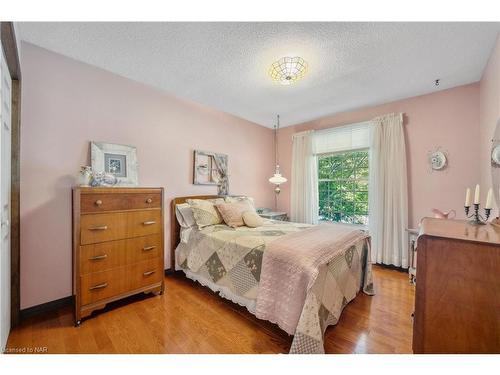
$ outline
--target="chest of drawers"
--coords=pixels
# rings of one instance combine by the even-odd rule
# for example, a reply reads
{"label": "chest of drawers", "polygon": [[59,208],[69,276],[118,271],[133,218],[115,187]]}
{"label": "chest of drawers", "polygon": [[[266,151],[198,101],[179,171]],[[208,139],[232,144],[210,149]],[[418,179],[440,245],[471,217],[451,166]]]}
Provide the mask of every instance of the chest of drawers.
{"label": "chest of drawers", "polygon": [[418,258],[414,323],[413,330],[413,351],[417,354],[471,354],[500,353],[500,230],[492,225],[474,225],[462,220],[423,218],[421,225],[421,234],[418,239]]}
{"label": "chest of drawers", "polygon": [[79,187],[73,189],[73,292],[75,299],[75,323],[80,324],[82,318],[89,316],[93,311],[105,307],[107,303],[135,294],[143,292],[162,293],[164,286],[164,257],[163,188],[91,188]]}

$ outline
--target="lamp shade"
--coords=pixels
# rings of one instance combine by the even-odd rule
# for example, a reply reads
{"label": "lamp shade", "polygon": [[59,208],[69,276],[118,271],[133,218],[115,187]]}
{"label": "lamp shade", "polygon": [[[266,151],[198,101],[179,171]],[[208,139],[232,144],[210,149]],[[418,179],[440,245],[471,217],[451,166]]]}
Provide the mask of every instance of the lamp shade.
{"label": "lamp shade", "polygon": [[276,185],[279,185],[283,183],[287,182],[287,179],[284,177],[279,173],[275,173],[270,179],[269,177],[269,182]]}
{"label": "lamp shade", "polygon": [[271,67],[269,73],[272,79],[279,83],[283,85],[289,85],[294,83],[302,78],[305,74],[307,70],[307,62],[302,58],[297,56],[295,57],[284,57],[274,62]]}

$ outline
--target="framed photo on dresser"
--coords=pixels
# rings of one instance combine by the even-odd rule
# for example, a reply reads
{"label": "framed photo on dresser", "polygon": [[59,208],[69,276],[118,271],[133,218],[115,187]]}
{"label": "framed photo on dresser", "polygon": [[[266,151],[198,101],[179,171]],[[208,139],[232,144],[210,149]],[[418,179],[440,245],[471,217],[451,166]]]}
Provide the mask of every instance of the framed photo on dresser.
{"label": "framed photo on dresser", "polygon": [[99,142],[91,142],[91,164],[93,172],[102,172],[106,174],[110,174],[116,177],[118,186],[138,186],[137,157],[136,147],[132,146]]}

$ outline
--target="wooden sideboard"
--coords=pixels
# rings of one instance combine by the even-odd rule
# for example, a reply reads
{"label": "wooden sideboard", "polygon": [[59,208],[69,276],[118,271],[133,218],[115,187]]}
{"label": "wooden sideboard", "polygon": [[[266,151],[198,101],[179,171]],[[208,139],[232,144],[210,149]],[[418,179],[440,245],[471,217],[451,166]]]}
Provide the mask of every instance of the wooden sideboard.
{"label": "wooden sideboard", "polygon": [[472,225],[465,221],[424,218],[421,225],[421,234],[418,239],[418,260],[413,340],[413,353],[500,353],[500,229],[491,225]]}
{"label": "wooden sideboard", "polygon": [[89,188],[79,187],[73,189],[73,291],[75,298],[75,321],[77,325],[95,310],[103,308],[108,303],[137,293],[146,292],[162,293],[164,286],[164,260],[163,188]]}

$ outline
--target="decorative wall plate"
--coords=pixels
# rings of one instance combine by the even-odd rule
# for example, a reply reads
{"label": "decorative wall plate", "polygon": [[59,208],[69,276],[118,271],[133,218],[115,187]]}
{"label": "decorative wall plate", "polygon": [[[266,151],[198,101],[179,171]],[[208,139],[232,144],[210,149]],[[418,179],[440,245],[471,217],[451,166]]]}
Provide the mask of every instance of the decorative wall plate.
{"label": "decorative wall plate", "polygon": [[491,159],[493,164],[497,166],[500,166],[500,144],[494,146],[492,150]]}
{"label": "decorative wall plate", "polygon": [[444,152],[437,150],[438,151],[430,152],[429,155],[429,163],[432,169],[435,170],[440,170],[446,167],[447,162],[447,158]]}

